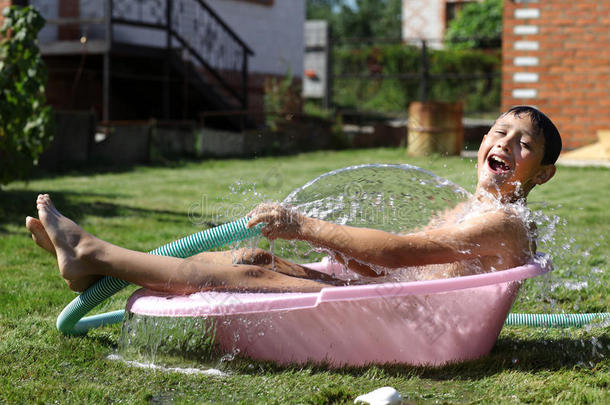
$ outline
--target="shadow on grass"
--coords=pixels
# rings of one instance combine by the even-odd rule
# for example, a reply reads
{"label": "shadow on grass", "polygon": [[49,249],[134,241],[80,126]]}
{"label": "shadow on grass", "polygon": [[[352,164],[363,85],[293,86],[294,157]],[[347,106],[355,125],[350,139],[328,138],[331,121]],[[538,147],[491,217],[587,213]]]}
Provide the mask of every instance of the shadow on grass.
{"label": "shadow on grass", "polygon": [[[98,197],[106,199],[121,196],[120,194],[100,193],[84,193],[56,190],[51,196],[55,205],[65,215],[78,223],[86,215],[107,218],[123,216],[129,216],[144,217],[152,215],[158,215],[160,220],[179,223],[184,222],[186,213],[167,210],[154,210],[124,205],[98,201],[89,201]],[[0,234],[7,234],[6,225],[10,224],[24,226],[25,216],[37,216],[35,204],[38,192],[27,190],[0,190]]]}
{"label": "shadow on grass", "polygon": [[551,339],[537,338],[500,338],[488,356],[477,360],[457,364],[453,364],[438,368],[424,368],[418,373],[425,377],[439,380],[452,379],[474,380],[508,370],[535,372],[544,370],[549,371],[555,371],[581,366],[585,368],[594,368],[605,361],[610,351],[610,337],[606,334],[593,340],[590,338],[586,339],[568,338]]}
{"label": "shadow on grass", "polygon": [[30,180],[45,179],[52,179],[56,177],[62,177],[72,175],[84,176],[106,174],[118,174],[130,172],[139,167],[162,168],[177,168],[182,167],[191,162],[199,162],[201,160],[185,158],[174,160],[161,158],[152,162],[128,164],[110,163],[100,160],[90,160],[80,163],[70,162],[68,166],[61,166],[54,169],[44,169],[36,166],[31,173]]}

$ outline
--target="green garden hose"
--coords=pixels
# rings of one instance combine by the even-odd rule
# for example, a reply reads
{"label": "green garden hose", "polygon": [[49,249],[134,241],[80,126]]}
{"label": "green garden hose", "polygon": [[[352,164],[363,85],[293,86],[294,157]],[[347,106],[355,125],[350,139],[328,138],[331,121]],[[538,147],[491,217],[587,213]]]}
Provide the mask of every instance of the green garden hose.
{"label": "green garden hose", "polygon": [[[121,322],[123,318],[124,310],[115,311],[83,318],[86,314],[99,304],[131,283],[108,276],[99,280],[65,307],[58,317],[56,324],[58,330],[64,334],[75,335],[86,334],[89,329],[105,325]],[[249,218],[245,217],[236,221],[196,233],[160,247],[150,252],[150,254],[186,258],[201,252],[230,244],[254,237],[260,234],[260,225],[247,230],[246,225]]]}
{"label": "green garden hose", "polygon": [[594,313],[572,314],[536,314],[510,313],[504,325],[511,326],[521,326],[544,327],[580,327],[589,323],[594,319],[598,318],[603,321],[606,318],[610,318],[610,312],[604,313]]}
{"label": "green garden hose", "polygon": [[[104,277],[94,284],[65,307],[57,319],[57,329],[64,334],[75,335],[86,334],[88,330],[96,327],[122,322],[124,310],[115,311],[83,318],[89,311],[114,294],[131,283],[111,277]],[[196,233],[160,247],[150,252],[150,254],[185,258],[204,251],[238,242],[259,235],[261,226],[246,229],[247,217],[239,220]],[[515,326],[516,325],[542,327],[579,327],[585,325],[595,318],[610,318],[610,313],[564,314],[525,314],[513,313],[508,316],[505,325]]]}

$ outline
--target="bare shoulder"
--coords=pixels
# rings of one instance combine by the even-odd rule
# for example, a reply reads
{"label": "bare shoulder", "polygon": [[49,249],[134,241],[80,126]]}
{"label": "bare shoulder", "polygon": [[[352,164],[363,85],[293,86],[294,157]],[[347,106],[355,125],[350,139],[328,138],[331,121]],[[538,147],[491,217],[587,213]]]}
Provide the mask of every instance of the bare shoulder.
{"label": "bare shoulder", "polygon": [[482,212],[478,215],[472,217],[478,219],[476,220],[487,222],[496,226],[508,227],[517,226],[521,227],[525,225],[521,215],[511,207],[495,207],[480,211]]}
{"label": "bare shoulder", "polygon": [[493,208],[485,209],[469,216],[462,221],[458,222],[457,225],[484,233],[499,232],[499,237],[505,238],[510,237],[513,232],[520,234],[527,231],[527,225],[524,221],[522,216],[517,212],[509,207],[503,207],[497,208]]}
{"label": "bare shoulder", "polygon": [[518,212],[510,207],[500,207],[491,209],[485,210],[464,221],[462,225],[471,238],[478,240],[482,247],[508,252],[522,252],[529,251],[531,246],[531,233],[529,226]]}

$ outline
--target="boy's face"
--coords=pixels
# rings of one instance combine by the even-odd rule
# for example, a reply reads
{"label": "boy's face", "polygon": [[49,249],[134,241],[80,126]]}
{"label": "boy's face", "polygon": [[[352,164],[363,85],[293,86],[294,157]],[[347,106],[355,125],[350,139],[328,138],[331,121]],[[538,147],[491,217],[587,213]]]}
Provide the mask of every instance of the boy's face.
{"label": "boy's face", "polygon": [[509,201],[525,196],[537,184],[541,184],[549,180],[555,172],[555,165],[541,165],[544,152],[544,137],[534,129],[530,117],[523,113],[519,118],[512,113],[499,118],[481,143],[478,153],[478,180],[477,191],[483,190]]}

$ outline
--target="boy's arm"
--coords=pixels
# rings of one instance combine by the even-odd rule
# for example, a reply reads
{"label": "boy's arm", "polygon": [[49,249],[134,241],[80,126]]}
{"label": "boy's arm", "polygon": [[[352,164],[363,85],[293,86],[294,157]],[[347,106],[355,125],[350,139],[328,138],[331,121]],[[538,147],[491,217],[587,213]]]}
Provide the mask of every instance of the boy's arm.
{"label": "boy's arm", "polygon": [[521,220],[517,216],[500,210],[488,212],[458,224],[404,235],[398,235],[376,230],[339,225],[292,213],[288,221],[283,212],[277,209],[273,212],[265,211],[262,215],[253,217],[250,225],[260,222],[268,222],[263,234],[271,238],[297,239],[306,241],[318,246],[338,251],[361,262],[391,268],[447,263],[478,257],[519,255],[526,254],[529,250],[529,243],[526,230]]}
{"label": "boy's arm", "polygon": [[405,235],[398,235],[371,229],[342,226],[310,218],[304,220],[301,233],[298,238],[319,246],[339,251],[362,262],[392,268],[446,263],[486,256],[502,256],[529,251],[529,246],[527,233],[523,224],[517,217],[502,211],[494,211],[471,219],[462,223]]}

